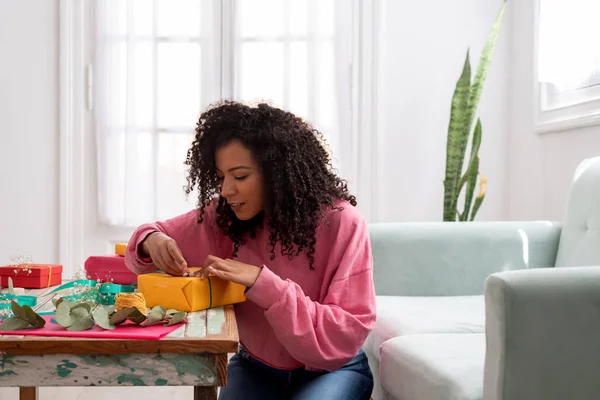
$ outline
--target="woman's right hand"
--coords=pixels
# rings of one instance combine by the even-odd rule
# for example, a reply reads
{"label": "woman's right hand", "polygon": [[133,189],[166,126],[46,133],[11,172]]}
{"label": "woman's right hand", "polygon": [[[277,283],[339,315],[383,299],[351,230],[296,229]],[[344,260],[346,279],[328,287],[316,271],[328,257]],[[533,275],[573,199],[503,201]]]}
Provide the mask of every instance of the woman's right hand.
{"label": "woman's right hand", "polygon": [[189,271],[187,267],[187,263],[183,257],[182,253],[177,244],[172,238],[161,232],[152,232],[142,243],[142,248],[143,252],[150,256],[155,266],[166,273],[176,276],[188,275]]}

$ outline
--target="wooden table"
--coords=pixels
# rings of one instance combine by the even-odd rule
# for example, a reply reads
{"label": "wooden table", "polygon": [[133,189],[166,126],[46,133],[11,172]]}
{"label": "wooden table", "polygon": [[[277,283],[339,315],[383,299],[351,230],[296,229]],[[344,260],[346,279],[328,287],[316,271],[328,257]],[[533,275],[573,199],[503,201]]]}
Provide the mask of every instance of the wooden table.
{"label": "wooden table", "polygon": [[[188,314],[188,322],[160,340],[100,339],[0,335],[0,387],[20,387],[20,400],[36,400],[38,387],[62,386],[194,386],[194,399],[217,399],[217,387],[226,385],[226,369],[229,353],[238,352],[239,341],[233,306],[227,306]],[[52,287],[48,289],[27,290],[26,294],[39,296],[36,312],[53,311],[52,296],[39,297],[51,291]]]}

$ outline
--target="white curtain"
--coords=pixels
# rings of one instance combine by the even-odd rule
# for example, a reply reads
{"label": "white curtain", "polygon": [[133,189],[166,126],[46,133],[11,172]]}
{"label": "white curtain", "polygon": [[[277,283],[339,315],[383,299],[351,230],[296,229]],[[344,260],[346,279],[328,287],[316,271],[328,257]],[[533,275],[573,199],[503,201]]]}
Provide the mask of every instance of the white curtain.
{"label": "white curtain", "polygon": [[[231,97],[242,100],[266,100],[305,117],[326,134],[340,174],[349,179],[353,174],[351,131],[351,66],[353,46],[352,2],[340,0],[236,0],[231,15],[216,2],[207,0],[97,0],[95,16],[96,33],[94,47],[94,113],[97,154],[98,199],[99,221],[111,225],[132,227],[144,222],[171,217],[195,207],[195,192],[186,200],[183,190],[185,183],[184,161],[198,116],[204,107],[222,97]],[[233,21],[233,28],[227,33],[227,21]],[[223,76],[220,71],[234,71]],[[227,54],[226,49],[233,49],[233,54]]]}
{"label": "white curtain", "polygon": [[540,0],[539,53],[538,67],[539,81],[553,84],[561,91],[565,91],[575,89],[593,84],[600,84],[600,25],[599,21],[600,13],[600,0]]}

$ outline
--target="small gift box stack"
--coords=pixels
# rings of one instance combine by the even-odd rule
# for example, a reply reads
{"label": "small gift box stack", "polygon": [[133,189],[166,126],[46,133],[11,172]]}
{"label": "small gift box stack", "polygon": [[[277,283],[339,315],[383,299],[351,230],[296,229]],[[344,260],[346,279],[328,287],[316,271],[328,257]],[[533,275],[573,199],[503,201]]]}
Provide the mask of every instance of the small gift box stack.
{"label": "small gift box stack", "polygon": [[95,280],[99,280],[103,282],[111,282],[117,284],[129,285],[135,283],[137,280],[137,275],[127,268],[125,264],[125,256],[126,244],[122,243],[117,243],[115,246],[115,254],[109,255],[91,256],[86,259],[84,267],[89,278]]}
{"label": "small gift box stack", "polygon": [[11,277],[14,287],[23,288],[44,288],[61,284],[62,278],[63,266],[58,264],[46,264],[24,263],[20,263],[13,265],[0,266],[0,285],[5,288],[9,285],[8,281]]}

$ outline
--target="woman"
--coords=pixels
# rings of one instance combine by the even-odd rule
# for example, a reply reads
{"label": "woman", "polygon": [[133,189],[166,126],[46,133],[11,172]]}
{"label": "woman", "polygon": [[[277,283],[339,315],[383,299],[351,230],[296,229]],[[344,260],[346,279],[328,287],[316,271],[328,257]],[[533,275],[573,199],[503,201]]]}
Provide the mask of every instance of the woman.
{"label": "woman", "polygon": [[292,114],[264,104],[252,107],[227,100],[210,108],[199,117],[194,142],[188,152],[186,163],[189,167],[187,193],[198,189],[198,209],[165,221],[140,226],[131,237],[126,256],[127,267],[138,274],[150,272],[158,268],[169,274],[180,276],[189,273],[188,266],[201,266],[199,280],[210,274],[247,286],[246,302],[234,305],[240,338],[240,352],[232,357],[228,366],[227,386],[221,389],[220,399],[369,399],[374,384],[366,355],[360,349],[375,322],[375,303],[370,242],[365,220],[355,208],[356,200],[348,191],[346,183],[332,172],[328,154],[320,143],[321,134],[304,121]]}

